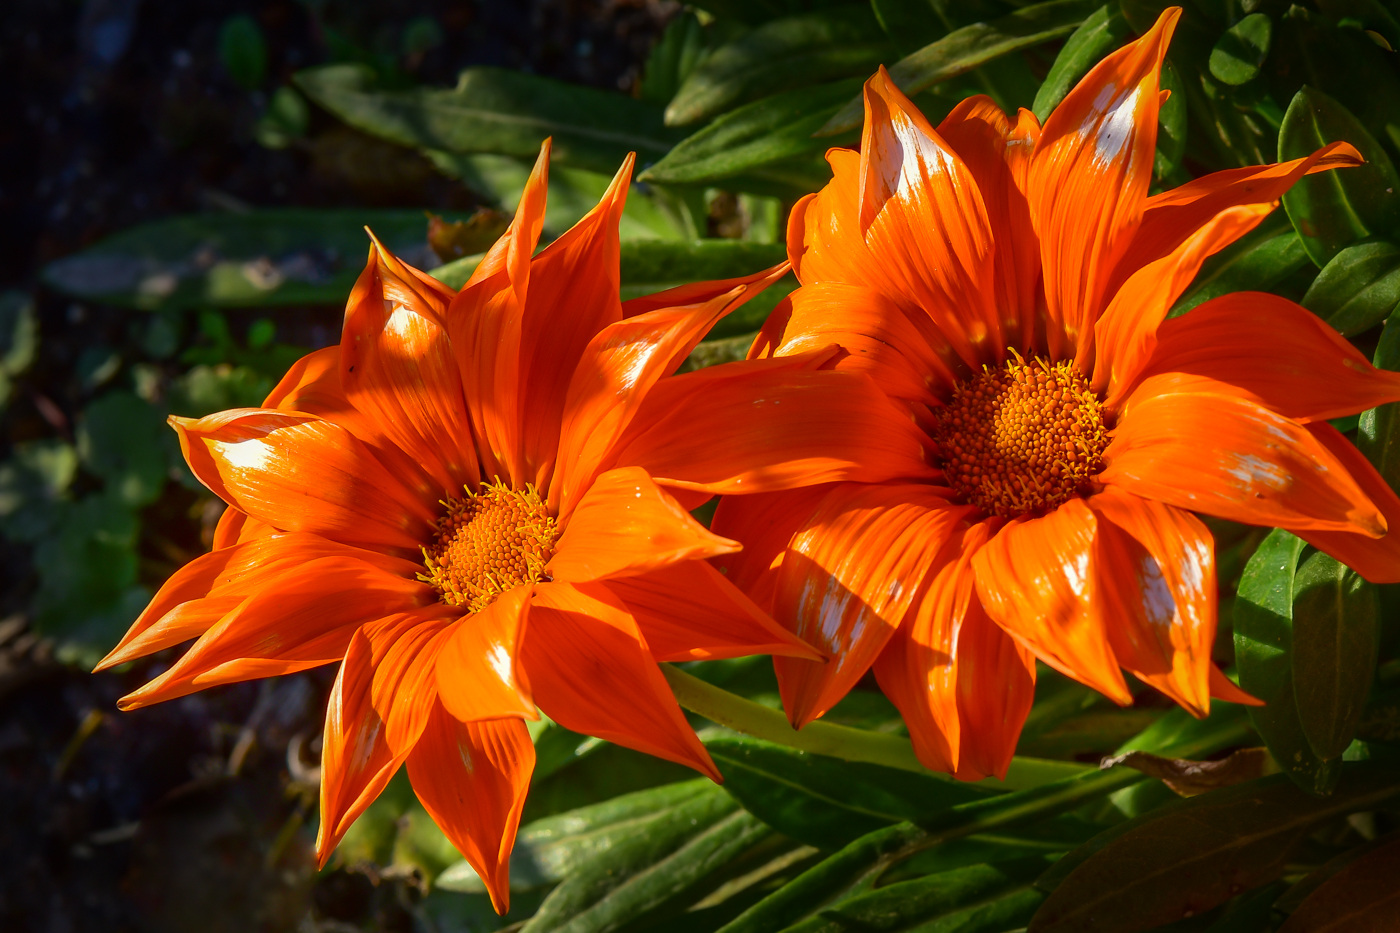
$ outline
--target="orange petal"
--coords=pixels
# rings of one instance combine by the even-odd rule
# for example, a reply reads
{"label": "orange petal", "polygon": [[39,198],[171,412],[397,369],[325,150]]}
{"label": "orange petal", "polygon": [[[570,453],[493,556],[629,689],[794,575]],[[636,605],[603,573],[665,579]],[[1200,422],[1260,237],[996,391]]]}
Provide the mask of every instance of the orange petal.
{"label": "orange petal", "polygon": [[121,709],[131,709],[190,694],[209,686],[297,671],[338,660],[343,656],[354,630],[365,623],[432,602],[434,593],[422,583],[386,572],[364,560],[341,556],[314,559],[285,572],[274,585],[257,589],[200,637],[185,655],[154,680],[118,701]]}
{"label": "orange petal", "polygon": [[710,525],[714,532],[739,541],[744,546],[742,551],[716,559],[715,563],[733,584],[766,610],[771,608],[779,568],[790,539],[804,526],[833,486],[822,484],[783,492],[722,497]]}
{"label": "orange petal", "polygon": [[1175,300],[1195,277],[1205,259],[1255,227],[1272,208],[1268,205],[1246,205],[1228,209],[1212,219],[1170,254],[1136,271],[1117,292],[1094,327],[1092,340],[1085,339],[1080,343],[1078,357],[1082,369],[1088,370],[1088,360],[1093,359],[1093,388],[1107,394],[1107,403],[1113,407],[1131,387],[1156,347],[1158,330]]}
{"label": "orange petal", "polygon": [[1400,582],[1400,498],[1356,447],[1332,426],[1324,423],[1308,424],[1308,429],[1315,439],[1337,458],[1381,513],[1389,531],[1379,539],[1352,533],[1303,529],[1288,529],[1312,545],[1351,567],[1368,581],[1379,584]]}
{"label": "orange petal", "polygon": [[454,610],[441,604],[435,604],[418,611],[398,614],[367,624],[360,630],[370,643],[373,672],[370,702],[384,724],[384,734],[390,748],[397,755],[406,755],[418,740],[438,699],[436,671],[440,647],[455,615]]}
{"label": "orange petal", "polygon": [[958,651],[959,634],[972,599],[973,577],[970,567],[971,554],[987,539],[986,523],[976,523],[948,543],[947,561],[931,576],[931,583],[873,663],[873,670],[881,689],[901,712],[917,756],[928,769],[952,773],[958,770],[960,751],[960,722],[957,697],[961,657]]}
{"label": "orange petal", "polygon": [[833,371],[811,371],[799,356],[724,364],[666,379],[653,390],[620,446],[616,462],[640,465],[661,483],[721,494],[766,492],[840,480],[867,482],[935,477],[939,474],[926,462],[925,437],[908,411],[900,409],[864,374]]}
{"label": "orange petal", "polygon": [[1010,638],[989,616],[978,599],[973,598],[958,635],[956,656],[958,660],[957,706],[961,739],[956,777],[960,780],[979,780],[990,775],[1004,780],[1013,757],[1018,739],[1034,700],[1035,660],[1033,653]]}
{"label": "orange petal", "polygon": [[496,911],[503,915],[509,908],[509,860],[535,761],[535,752],[525,725],[518,720],[508,719],[476,723],[459,723],[439,704],[435,706],[420,739],[406,760],[412,787],[428,814],[484,881]]}
{"label": "orange petal", "polygon": [[523,658],[539,708],[561,726],[691,767],[719,782],[722,778],[687,722],[638,629],[636,621],[617,598],[603,586],[550,583],[537,586]]}
{"label": "orange petal", "polygon": [[172,417],[185,457],[196,477],[218,496],[251,516],[281,530],[311,532],[350,544],[417,551],[436,519],[436,511],[385,469],[364,444],[343,427],[309,415],[268,410],[235,409],[196,420]]}
{"label": "orange petal", "polygon": [[393,754],[386,739],[383,722],[371,702],[371,680],[374,672],[370,642],[362,632],[356,632],[351,639],[328,700],[321,759],[320,806],[321,820],[316,842],[317,864],[323,867],[347,830],[383,790],[403,762],[405,756]]}
{"label": "orange petal", "polygon": [[1133,700],[1109,644],[1107,611],[1110,607],[1100,591],[1102,575],[1095,559],[1098,521],[1083,499],[1070,499],[1042,517],[1019,518],[1007,524],[973,555],[977,594],[988,615],[1013,638],[1047,664],[1097,690],[1122,705]]}
{"label": "orange petal", "polygon": [[1212,698],[1234,703],[1252,706],[1264,706],[1264,702],[1247,693],[1240,688],[1212,663],[1209,674],[1210,693]]}
{"label": "orange petal", "polygon": [[529,299],[524,299],[520,354],[520,411],[526,415],[521,428],[525,478],[545,489],[558,452],[565,399],[574,373],[595,335],[621,319],[618,229],[636,156],[629,154],[597,206],[562,236],[545,248],[531,263]]}
{"label": "orange petal", "polygon": [[621,467],[602,474],[582,498],[572,516],[567,517],[553,557],[546,569],[553,579],[565,582],[579,582],[643,573],[676,563],[731,553],[740,549],[737,543],[713,534],[684,510],[639,467]]}
{"label": "orange petal", "polygon": [[890,287],[909,297],[932,318],[969,366],[1001,359],[1006,344],[995,304],[992,228],[976,181],[966,165],[881,68],[864,86],[865,117],[859,179],[859,226]]}
{"label": "orange petal", "polygon": [[481,611],[458,619],[444,636],[439,648],[436,669],[437,690],[442,704],[455,719],[466,722],[512,717],[539,718],[529,698],[529,687],[520,670],[519,657],[521,637],[529,612],[530,586],[519,586],[503,593]]}
{"label": "orange petal", "polygon": [[557,479],[549,485],[550,503],[560,514],[568,514],[599,470],[607,468],[612,449],[657,381],[675,371],[714,323],[786,273],[786,263],[750,276],[717,283],[697,283],[684,289],[694,302],[644,311],[603,327],[590,341],[574,371],[565,400]]}
{"label": "orange petal", "polygon": [[834,359],[834,369],[867,374],[888,396],[931,404],[950,395],[957,382],[949,362],[955,356],[925,315],[910,312],[880,292],[865,287],[835,283],[822,283],[799,287],[770,316],[754,345],[762,357],[793,356],[838,344],[843,352]]}
{"label": "orange petal", "polygon": [[1209,713],[1211,653],[1217,624],[1217,599],[1213,538],[1203,523],[1189,512],[1158,502],[1142,499],[1111,486],[1087,501],[1099,518],[1098,543],[1099,582],[1117,609],[1109,624],[1109,639],[1119,663],[1144,681],[1162,691],[1199,718]]}
{"label": "orange petal", "polygon": [[465,485],[475,486],[480,479],[459,371],[441,321],[453,293],[444,286],[429,287],[422,284],[411,269],[375,240],[369,261],[347,303],[340,353],[341,381],[349,403],[378,425],[379,430],[427,470],[437,482],[439,492],[453,496]]}
{"label": "orange petal", "polygon": [[1241,292],[1215,298],[1181,317],[1164,322],[1157,335],[1158,346],[1143,375],[1144,380],[1155,374],[1186,373],[1230,384],[1276,412],[1302,422],[1329,420],[1400,399],[1400,373],[1378,370],[1344,338],[1315,315],[1287,299],[1266,293]]}
{"label": "orange petal", "polygon": [[1106,467],[1097,479],[1105,485],[1115,485],[1141,497],[1240,522],[1321,531],[1345,531],[1379,537],[1387,528],[1381,514],[1339,461],[1301,425],[1244,397],[1230,386],[1200,377],[1184,377],[1180,392],[1154,378],[1143,383],[1130,398],[1105,455]]}
{"label": "orange petal", "polygon": [[823,660],[819,653],[777,623],[705,560],[690,560],[639,575],[610,580],[605,584],[631,614],[657,662],[703,660],[770,654]]}
{"label": "orange petal", "polygon": [[1128,247],[1141,217],[1153,168],[1159,109],[1159,72],[1181,8],[1168,8],[1146,35],[1105,58],[1074,88],[1047,119],[1033,154],[1029,174],[1029,205],[1039,242],[1047,306],[1049,351],[1052,358],[1067,357],[1089,331],[1104,306],[1109,276]]}
{"label": "orange petal", "polygon": [[983,199],[996,247],[993,257],[996,284],[995,305],[1001,316],[1000,330],[1007,345],[1029,352],[1034,336],[1037,302],[1036,287],[1041,276],[1039,246],[1031,220],[1026,195],[1031,154],[1040,134],[1040,125],[1030,110],[1021,109],[1014,124],[988,96],[976,95],[959,102],[937,128],[938,133],[962,159]]}
{"label": "orange petal", "polygon": [[788,257],[800,284],[837,283],[863,286],[882,291],[892,300],[906,304],[913,310],[918,310],[908,297],[900,294],[886,278],[865,240],[864,229],[859,223],[861,158],[857,150],[831,149],[825,154],[834,178],[821,190],[798,200],[790,213],[787,229]]}
{"label": "orange petal", "polygon": [[211,543],[211,550],[217,550],[231,546],[238,542],[241,533],[247,521],[246,514],[231,506],[225,508],[216,524]]}
{"label": "orange petal", "polygon": [[777,579],[773,616],[832,660],[823,663],[793,658],[774,658],[784,708],[796,728],[824,715],[864,675],[898,627],[940,559],[940,552],[963,520],[975,512],[971,507],[955,506],[926,485],[845,485],[834,488],[788,545]]}
{"label": "orange petal", "polygon": [[1209,174],[1149,198],[1139,227],[1115,274],[1115,281],[1123,281],[1135,270],[1170,253],[1212,217],[1232,206],[1244,204],[1273,204],[1305,174],[1360,165],[1364,161],[1354,147],[1344,142],[1334,142],[1306,157],[1282,163],[1230,169]]}

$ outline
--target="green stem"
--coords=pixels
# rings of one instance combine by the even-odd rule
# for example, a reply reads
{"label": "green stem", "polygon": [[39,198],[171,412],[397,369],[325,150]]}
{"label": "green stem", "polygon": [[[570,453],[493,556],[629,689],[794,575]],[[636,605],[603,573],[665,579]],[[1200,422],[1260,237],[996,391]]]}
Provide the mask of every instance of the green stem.
{"label": "green stem", "polygon": [[[820,722],[811,723],[800,730],[793,729],[783,713],[731,693],[697,678],[670,664],[661,664],[661,668],[681,706],[722,726],[766,741],[803,751],[851,761],[863,762],[950,779],[948,775],[930,771],[920,763],[906,738]],[[989,779],[984,783],[1010,790],[1032,787],[1084,773],[1093,768],[1076,763],[1017,757],[1013,762],[1005,780]]]}

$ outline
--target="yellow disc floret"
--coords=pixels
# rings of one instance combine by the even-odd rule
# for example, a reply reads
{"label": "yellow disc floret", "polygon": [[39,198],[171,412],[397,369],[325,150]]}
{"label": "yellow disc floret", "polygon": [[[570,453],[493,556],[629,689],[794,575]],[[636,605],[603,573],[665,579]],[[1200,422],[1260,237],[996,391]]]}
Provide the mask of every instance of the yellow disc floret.
{"label": "yellow disc floret", "polygon": [[1102,469],[1102,456],[1109,442],[1101,403],[1083,375],[1068,362],[1051,364],[1038,358],[1028,362],[1017,356],[999,368],[988,368],[959,385],[947,405],[936,414],[935,438],[939,445],[946,481],[962,498],[992,514],[1008,517],[1046,510],[1088,490],[1091,478]]}
{"label": "yellow disc floret", "polygon": [[475,493],[469,491],[464,498],[444,501],[446,513],[438,520],[433,541],[423,549],[426,572],[418,578],[436,588],[443,603],[479,612],[512,587],[541,580],[560,531],[534,486],[527,486],[522,492],[498,482],[481,485]]}

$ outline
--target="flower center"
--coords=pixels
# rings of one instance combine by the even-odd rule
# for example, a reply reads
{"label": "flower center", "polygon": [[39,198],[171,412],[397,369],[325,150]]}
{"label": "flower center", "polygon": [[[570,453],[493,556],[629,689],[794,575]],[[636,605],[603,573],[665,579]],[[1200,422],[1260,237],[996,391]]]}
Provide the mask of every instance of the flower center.
{"label": "flower center", "polygon": [[989,513],[1009,517],[1051,508],[1085,491],[1091,478],[1102,469],[1102,456],[1109,442],[1101,403],[1083,375],[1067,362],[1051,364],[1039,358],[1027,362],[1018,356],[997,369],[987,368],[958,386],[946,407],[936,413],[935,437],[941,450],[946,481],[962,498]]}
{"label": "flower center", "polygon": [[517,491],[498,481],[480,486],[477,492],[445,501],[446,512],[436,523],[434,540],[423,549],[425,572],[418,578],[436,588],[443,603],[479,612],[509,588],[541,580],[560,531],[533,485]]}

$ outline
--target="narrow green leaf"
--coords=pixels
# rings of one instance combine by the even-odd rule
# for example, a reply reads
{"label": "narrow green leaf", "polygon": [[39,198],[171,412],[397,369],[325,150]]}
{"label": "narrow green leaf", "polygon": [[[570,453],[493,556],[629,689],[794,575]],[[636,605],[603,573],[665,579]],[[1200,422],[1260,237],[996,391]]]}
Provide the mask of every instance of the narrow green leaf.
{"label": "narrow green leaf", "polygon": [[1317,823],[1329,817],[1371,808],[1400,794],[1400,769],[1388,764],[1363,762],[1345,764],[1346,779],[1332,797],[1323,799],[1304,794],[1282,775],[1253,781],[1168,804],[1109,831],[1113,839],[1096,850],[1057,885],[1030,924],[1028,933],[1069,933],[1089,928],[1120,931],[1146,930],[1216,906],[1242,891],[1270,882],[1282,872],[1293,845]]}
{"label": "narrow green leaf", "polygon": [[1089,15],[1070,36],[1056,58],[1038,91],[1031,109],[1042,124],[1078,81],[1100,60],[1130,37],[1132,32],[1117,3],[1103,6]]}
{"label": "narrow green leaf", "polygon": [[880,63],[894,59],[893,47],[868,6],[850,6],[774,20],[715,50],[691,73],[665,110],[666,125],[680,126],[708,119],[740,104],[792,88],[806,87],[849,76],[867,77]]}
{"label": "narrow green leaf", "polygon": [[1249,720],[1268,746],[1276,762],[1288,777],[1309,793],[1326,794],[1334,786],[1338,772],[1337,762],[1320,759],[1313,751],[1303,731],[1294,690],[1292,662],[1293,654],[1293,609],[1298,561],[1305,543],[1286,531],[1275,529],[1263,541],[1244,569],[1234,607],[1234,641],[1241,688],[1264,702],[1265,706],[1249,708]]}
{"label": "narrow green leaf", "polygon": [[1276,211],[1254,230],[1207,260],[1187,291],[1171,310],[1170,317],[1178,316],[1211,299],[1232,292],[1253,290],[1267,291],[1308,264],[1309,260],[1300,238],[1283,212]]}
{"label": "narrow green leaf", "polygon": [[[1019,8],[1010,14],[988,22],[979,22],[956,30],[902,59],[890,68],[891,79],[907,94],[915,94],[943,81],[965,73],[996,58],[1070,34],[1100,5],[1090,0],[1051,0]],[[832,136],[860,126],[863,112],[863,100],[858,95],[820,128],[819,136]]]}
{"label": "narrow green leaf", "polygon": [[1228,85],[1242,85],[1257,76],[1268,53],[1272,34],[1272,22],[1266,13],[1251,13],[1237,22],[1224,33],[1211,52],[1209,66],[1212,76]]}
{"label": "narrow green leaf", "polygon": [[704,28],[693,11],[684,11],[670,22],[648,56],[639,85],[639,98],[645,101],[663,106],[670,101],[703,57],[705,50]]}
{"label": "narrow green leaf", "polygon": [[1301,727],[1315,756],[1322,759],[1337,759],[1352,741],[1373,680],[1378,650],[1379,629],[1377,589],[1348,567],[1320,551],[1310,556],[1299,569],[1295,578],[1292,635],[1292,677]]}
{"label": "narrow green leaf", "polygon": [[[771,163],[804,155],[815,155],[832,145],[830,141],[812,139],[812,134],[841,103],[863,84],[863,76],[775,94],[728,112],[684,140],[639,176],[640,181],[682,184],[705,184],[760,170]],[[815,171],[813,189],[829,178],[829,172]]]}
{"label": "narrow green leaf", "polygon": [[1306,86],[1299,91],[1288,108],[1279,135],[1279,160],[1284,161],[1304,157],[1327,143],[1344,140],[1356,147],[1367,161],[1365,165],[1306,176],[1284,194],[1282,201],[1312,260],[1322,268],[1347,245],[1368,236],[1383,235],[1396,229],[1400,222],[1400,179],[1388,154],[1349,110],[1324,93]]}
{"label": "narrow green leaf", "polygon": [[1400,302],[1400,245],[1385,239],[1367,240],[1342,247],[1323,268],[1302,299],[1302,304],[1324,319],[1342,334],[1351,336],[1362,332],[1386,319]]}
{"label": "narrow green leaf", "polygon": [[377,87],[372,71],[361,65],[331,65],[298,72],[294,82],[309,98],[350,125],[374,135],[411,147],[461,153],[493,153],[533,159],[545,137],[553,137],[552,159],[609,174],[615,172],[629,152],[635,151],[643,164],[664,154],[681,135],[664,127],[660,107],[619,94],[507,69],[473,68],[462,71],[455,89],[419,88],[392,91]]}

